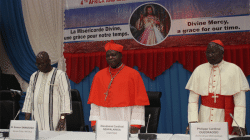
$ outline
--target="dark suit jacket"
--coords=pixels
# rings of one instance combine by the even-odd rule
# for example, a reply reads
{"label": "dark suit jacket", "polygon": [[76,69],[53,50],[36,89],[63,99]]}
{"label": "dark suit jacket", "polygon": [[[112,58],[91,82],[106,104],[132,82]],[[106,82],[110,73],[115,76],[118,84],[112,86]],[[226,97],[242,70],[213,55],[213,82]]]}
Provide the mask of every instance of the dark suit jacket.
{"label": "dark suit jacket", "polygon": [[21,90],[20,84],[19,83],[14,75],[7,74],[3,74],[2,72],[0,79],[1,80],[0,85],[1,83],[0,88],[0,90],[11,90],[9,89]]}
{"label": "dark suit jacket", "polygon": [[[7,74],[3,74],[3,72],[0,76],[0,92],[1,90],[4,94],[5,93],[4,90],[8,90],[12,89],[17,90],[21,90],[20,84],[19,83],[14,75]],[[0,112],[0,119],[1,117],[0,122],[0,127],[3,129],[7,129],[9,125],[10,122],[9,121],[5,121],[13,117],[11,117],[7,115],[6,117],[5,113],[7,112]],[[19,94],[16,94],[16,96],[12,97],[12,100],[16,101],[15,102],[15,114],[17,113],[20,108],[19,101],[21,97]],[[0,100],[2,100],[1,97]]]}
{"label": "dark suit jacket", "polygon": [[[2,72],[0,79],[1,80],[0,83],[0,90],[9,90],[11,89],[18,90],[22,91],[19,83],[15,76],[10,74],[3,74]],[[15,101],[16,99],[16,102],[20,102],[19,101],[21,97],[19,94],[15,94],[17,95],[14,98]]]}

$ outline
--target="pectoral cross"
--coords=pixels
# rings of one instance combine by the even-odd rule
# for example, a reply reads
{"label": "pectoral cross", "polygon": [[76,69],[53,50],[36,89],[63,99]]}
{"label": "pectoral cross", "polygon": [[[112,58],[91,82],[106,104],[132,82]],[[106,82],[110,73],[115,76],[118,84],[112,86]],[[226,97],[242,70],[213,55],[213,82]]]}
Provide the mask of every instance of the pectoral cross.
{"label": "pectoral cross", "polygon": [[111,78],[111,80],[108,86],[108,88],[107,92],[103,93],[107,96],[105,96],[105,100],[106,102],[106,97],[107,99],[109,89],[112,83],[114,78]]}
{"label": "pectoral cross", "polygon": [[[103,94],[107,95],[105,97],[105,102],[108,95],[109,90],[114,79],[119,72],[123,69],[125,65],[121,64],[122,67],[121,68],[113,77],[110,71],[110,67],[109,66],[109,71],[111,78],[111,80],[108,86],[108,88],[106,92]],[[120,67],[119,65],[118,69]]]}
{"label": "pectoral cross", "polygon": [[214,103],[216,103],[216,98],[219,98],[219,96],[216,96],[216,93],[213,94],[215,95],[211,97],[214,98]]}

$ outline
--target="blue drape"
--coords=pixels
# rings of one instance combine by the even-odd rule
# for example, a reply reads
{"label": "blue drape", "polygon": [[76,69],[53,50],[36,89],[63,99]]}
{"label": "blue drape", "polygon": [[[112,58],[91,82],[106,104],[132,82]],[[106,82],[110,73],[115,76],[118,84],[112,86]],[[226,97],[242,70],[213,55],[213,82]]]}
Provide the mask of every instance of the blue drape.
{"label": "blue drape", "polygon": [[[185,133],[186,126],[188,125],[187,118],[187,110],[189,91],[185,89],[185,87],[192,73],[183,68],[183,66],[177,62],[176,62],[167,70],[161,75],[157,77],[154,81],[147,77],[142,73],[140,72],[145,85],[147,91],[162,91],[161,104],[162,106],[160,116],[158,128],[158,133]],[[89,93],[91,84],[94,76],[99,70],[98,68],[95,68],[93,72],[88,76],[81,82],[78,85],[71,81],[71,88],[79,90],[81,95],[83,106],[85,123],[90,126],[89,118],[90,112],[90,107],[87,103]],[[246,94],[246,110],[247,108],[246,117],[246,125],[248,130],[250,130],[250,95],[248,91]],[[250,76],[247,76],[248,82],[250,82]],[[138,67],[133,67],[136,69]]]}
{"label": "blue drape", "polygon": [[[35,65],[36,57],[31,47],[26,30],[23,17],[21,0],[0,0],[0,11],[1,15],[0,24],[0,32],[5,49],[10,60],[14,68],[19,75],[27,82],[29,82],[29,81],[31,74],[37,71],[37,67]],[[52,66],[57,67],[57,63]]]}
{"label": "blue drape", "polygon": [[0,0],[1,19],[0,24],[0,31],[2,38],[3,43],[8,56],[12,64],[17,72],[24,80],[28,82],[30,77],[32,73],[36,71],[37,69],[35,65],[35,55],[31,47],[26,30],[23,17],[22,10],[21,0]]}

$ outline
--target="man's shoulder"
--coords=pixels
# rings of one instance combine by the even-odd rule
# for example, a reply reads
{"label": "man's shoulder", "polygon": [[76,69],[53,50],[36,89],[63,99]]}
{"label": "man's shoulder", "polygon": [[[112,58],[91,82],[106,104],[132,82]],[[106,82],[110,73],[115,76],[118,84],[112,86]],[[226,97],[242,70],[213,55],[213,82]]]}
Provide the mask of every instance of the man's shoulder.
{"label": "man's shoulder", "polygon": [[232,69],[230,68],[239,69],[241,68],[235,64],[230,62],[224,61],[224,66],[229,68]]}
{"label": "man's shoulder", "polygon": [[57,74],[60,74],[58,75],[63,74],[67,73],[59,69],[55,68],[56,71],[57,69]]}
{"label": "man's shoulder", "polygon": [[199,72],[205,69],[209,68],[209,63],[207,62],[208,63],[204,63],[200,65],[195,68],[194,72]]}
{"label": "man's shoulder", "polygon": [[136,70],[128,66],[126,66],[125,65],[124,70],[129,73],[139,74],[140,73]]}
{"label": "man's shoulder", "polygon": [[[123,69],[123,71],[122,69],[120,73],[122,73],[134,75],[140,75],[138,71],[130,67],[125,65]],[[99,71],[95,74],[95,77],[99,77],[107,73],[108,71],[108,67],[105,68]]]}
{"label": "man's shoulder", "polygon": [[107,72],[108,71],[108,67],[107,67],[105,68],[104,68],[99,71],[94,75],[96,76],[101,75]]}
{"label": "man's shoulder", "polygon": [[38,71],[40,70],[36,71],[30,76],[32,77],[36,75],[36,74],[40,72]]}

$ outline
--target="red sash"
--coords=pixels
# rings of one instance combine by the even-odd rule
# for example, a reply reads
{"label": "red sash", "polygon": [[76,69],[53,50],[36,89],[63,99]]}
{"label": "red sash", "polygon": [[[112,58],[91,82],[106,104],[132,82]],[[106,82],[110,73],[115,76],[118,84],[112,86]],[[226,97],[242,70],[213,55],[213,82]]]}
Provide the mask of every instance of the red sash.
{"label": "red sash", "polygon": [[214,93],[209,93],[209,95],[207,96],[201,96],[201,99],[202,105],[209,107],[221,109],[224,109],[225,111],[225,122],[228,122],[228,130],[229,134],[231,134],[233,129],[232,124],[233,119],[231,118],[229,114],[231,113],[233,116],[234,112],[234,103],[233,96],[226,96],[217,94],[215,95],[219,97],[217,98],[216,99],[216,103],[214,103],[214,97],[213,99]]}

